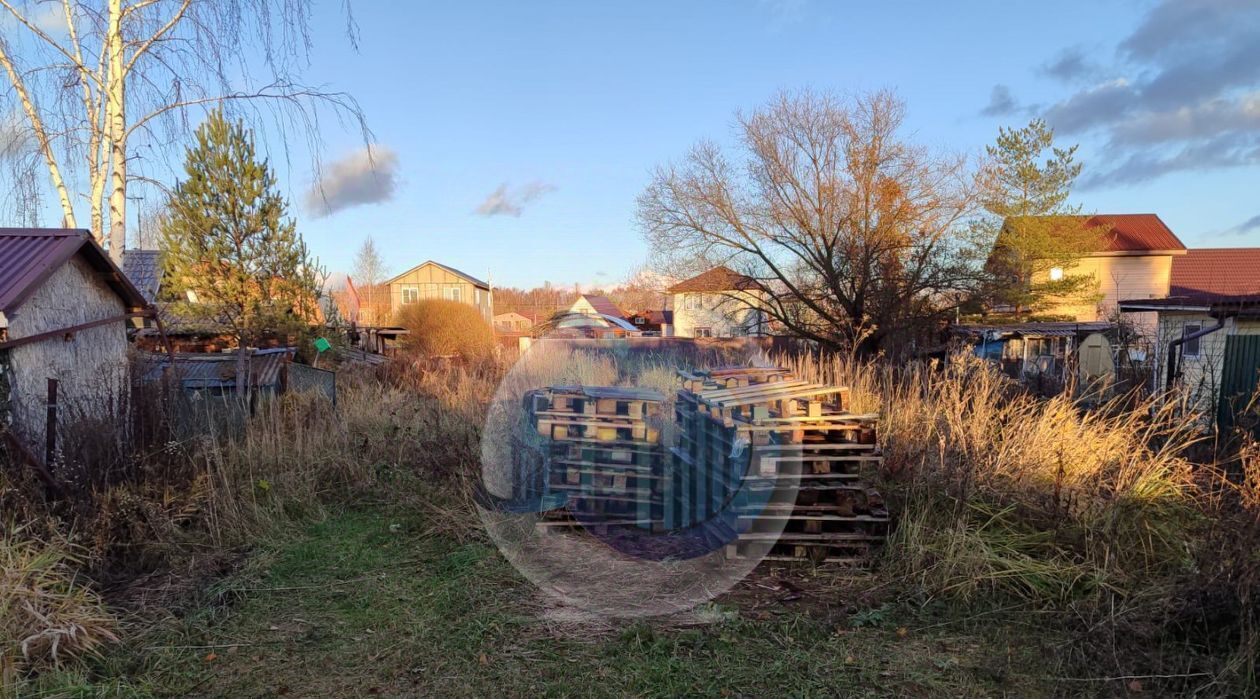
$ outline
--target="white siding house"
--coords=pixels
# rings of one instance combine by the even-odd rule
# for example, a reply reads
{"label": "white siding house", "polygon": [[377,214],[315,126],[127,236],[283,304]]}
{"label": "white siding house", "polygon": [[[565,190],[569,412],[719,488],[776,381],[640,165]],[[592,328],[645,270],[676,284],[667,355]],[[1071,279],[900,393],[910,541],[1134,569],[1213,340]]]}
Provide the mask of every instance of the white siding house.
{"label": "white siding house", "polygon": [[1172,367],[1174,388],[1207,419],[1216,409],[1228,359],[1226,349],[1228,337],[1240,335],[1260,335],[1260,248],[1223,248],[1219,249],[1192,249],[1183,257],[1175,258],[1171,271],[1170,293],[1163,299],[1128,299],[1120,303],[1121,310],[1127,313],[1150,314],[1158,318],[1151,355],[1152,389],[1159,393],[1169,388],[1168,375]]}
{"label": "white siding house", "polygon": [[672,299],[672,323],[669,334],[680,337],[707,338],[722,338],[766,335],[766,319],[763,310],[762,293],[755,281],[724,266],[720,266],[678,283],[668,289]]}

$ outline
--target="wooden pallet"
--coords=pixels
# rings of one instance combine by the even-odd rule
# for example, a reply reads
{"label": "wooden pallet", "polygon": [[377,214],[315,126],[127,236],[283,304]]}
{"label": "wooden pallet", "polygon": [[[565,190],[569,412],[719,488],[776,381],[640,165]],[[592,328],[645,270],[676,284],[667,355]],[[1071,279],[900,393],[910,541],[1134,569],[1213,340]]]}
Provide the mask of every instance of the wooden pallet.
{"label": "wooden pallet", "polygon": [[801,380],[782,367],[724,367],[704,372],[680,372],[674,412],[679,442],[667,449],[661,434],[663,395],[641,389],[564,386],[533,390],[524,398],[532,430],[541,443],[543,477],[534,479],[529,486],[565,496],[570,517],[545,518],[538,527],[550,530],[597,527],[647,528],[660,533],[691,531],[717,523],[730,535],[714,543],[736,558],[768,550],[771,559],[853,563],[861,560],[885,537],[890,518],[882,499],[865,478],[882,461],[877,438],[877,415],[852,413],[850,389]]}
{"label": "wooden pallet", "polygon": [[659,481],[666,471],[666,453],[661,443],[660,425],[664,396],[652,390],[614,387],[555,386],[532,390],[523,398],[529,423],[542,442],[542,475],[530,484],[547,492],[566,494],[567,509],[583,514],[583,524],[560,525],[550,522],[539,523],[541,528],[557,528],[591,526],[595,523],[617,522],[624,526],[651,527],[660,515],[661,505]]}
{"label": "wooden pallet", "polygon": [[[847,388],[799,380],[783,369],[738,370],[716,377],[698,373],[681,373],[675,413],[681,434],[674,456],[678,462],[700,476],[682,493],[690,502],[684,513],[692,517],[710,516],[716,507],[732,507],[737,514],[738,539],[727,547],[728,554],[737,558],[771,543],[770,558],[855,562],[886,535],[889,518],[882,499],[865,480],[865,474],[878,467],[882,460],[877,441],[877,415],[850,413],[851,395]],[[770,501],[771,494],[785,493],[793,503]]]}

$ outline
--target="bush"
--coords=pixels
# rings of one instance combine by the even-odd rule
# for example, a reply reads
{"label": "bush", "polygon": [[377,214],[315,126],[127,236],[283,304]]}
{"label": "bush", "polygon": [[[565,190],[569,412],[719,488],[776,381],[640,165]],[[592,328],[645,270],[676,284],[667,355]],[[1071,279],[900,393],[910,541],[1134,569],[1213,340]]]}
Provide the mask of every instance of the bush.
{"label": "bush", "polygon": [[486,359],[494,354],[495,340],[492,329],[475,307],[459,302],[441,299],[426,299],[407,306],[399,313],[398,323],[410,331],[406,344],[409,349],[431,357],[441,357],[458,356],[464,359],[475,360]]}

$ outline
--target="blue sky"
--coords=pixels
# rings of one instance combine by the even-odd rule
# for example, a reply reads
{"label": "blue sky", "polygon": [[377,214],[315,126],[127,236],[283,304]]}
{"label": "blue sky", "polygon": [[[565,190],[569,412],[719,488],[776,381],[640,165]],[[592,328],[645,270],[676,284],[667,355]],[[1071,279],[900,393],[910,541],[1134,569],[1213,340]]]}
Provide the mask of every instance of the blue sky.
{"label": "blue sky", "polygon": [[729,139],[735,111],[754,109],[782,89],[856,91],[891,87],[908,103],[906,134],[929,146],[978,154],[1002,125],[1023,125],[1032,115],[1047,115],[1065,143],[1080,142],[1089,186],[1076,192],[1076,203],[1097,212],[1156,212],[1191,246],[1260,245],[1260,4],[1252,0],[1167,0],[858,2],[853,0],[557,1],[352,2],[360,36],[357,52],[348,43],[341,0],[318,0],[313,23],[314,51],[305,81],[352,93],[365,111],[378,146],[378,175],[363,177],[360,136],[324,119],[325,192],[339,210],[319,212],[304,203],[314,175],[302,156],[284,161],[270,144],[299,224],[313,251],[331,271],[346,271],[361,240],[373,235],[395,273],[431,258],[505,285],[616,283],[647,256],[634,220],[635,201],[656,165],[680,158],[698,138]]}

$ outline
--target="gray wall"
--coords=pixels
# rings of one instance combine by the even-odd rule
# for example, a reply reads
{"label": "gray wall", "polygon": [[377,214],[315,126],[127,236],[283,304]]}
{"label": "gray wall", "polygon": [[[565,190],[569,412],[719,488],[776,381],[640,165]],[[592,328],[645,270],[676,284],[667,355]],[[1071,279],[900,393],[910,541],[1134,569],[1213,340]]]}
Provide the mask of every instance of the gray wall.
{"label": "gray wall", "polygon": [[[11,417],[16,434],[39,456],[44,454],[46,415],[47,379],[58,378],[59,426],[64,427],[76,417],[100,419],[122,414],[128,392],[128,379],[126,322],[120,321],[76,332],[70,340],[58,336],[10,349],[8,360]],[[124,303],[81,256],[76,256],[56,270],[40,287],[9,316],[9,339],[13,340],[122,314],[126,311]]]}

